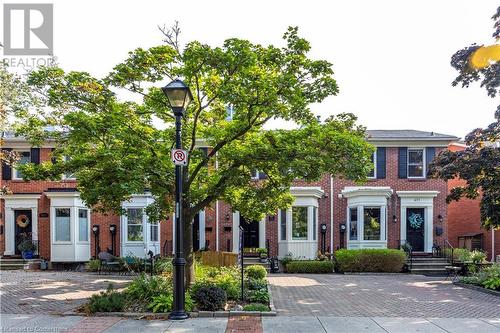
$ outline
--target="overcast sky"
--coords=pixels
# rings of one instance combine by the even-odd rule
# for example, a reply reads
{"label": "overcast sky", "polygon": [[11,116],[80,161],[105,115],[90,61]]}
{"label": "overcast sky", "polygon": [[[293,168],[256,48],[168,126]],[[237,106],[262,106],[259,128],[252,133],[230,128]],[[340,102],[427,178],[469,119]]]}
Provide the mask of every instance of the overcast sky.
{"label": "overcast sky", "polygon": [[[233,1],[152,1],[54,0],[54,53],[62,67],[67,70],[84,70],[101,77],[126,57],[127,52],[137,47],[148,47],[161,43],[161,36],[156,25],[170,25],[176,20],[180,21],[183,42],[197,40],[215,46],[232,37],[245,38],[257,43],[283,45],[281,37],[288,26],[299,26],[299,33],[312,44],[311,57],[330,61],[334,65],[335,77],[340,87],[340,93],[313,107],[314,112],[323,117],[342,112],[351,112],[357,115],[361,123],[371,129],[416,129],[456,135],[462,137],[473,128],[485,126],[493,121],[493,114],[499,101],[488,97],[478,85],[466,89],[450,86],[456,72],[450,67],[450,58],[455,51],[474,42],[493,44],[491,17],[499,4],[496,0],[461,1],[457,0],[430,0],[408,1],[396,0],[336,1],[273,1],[269,0]],[[26,2],[10,0],[9,3]],[[47,1],[27,1],[51,3]]]}

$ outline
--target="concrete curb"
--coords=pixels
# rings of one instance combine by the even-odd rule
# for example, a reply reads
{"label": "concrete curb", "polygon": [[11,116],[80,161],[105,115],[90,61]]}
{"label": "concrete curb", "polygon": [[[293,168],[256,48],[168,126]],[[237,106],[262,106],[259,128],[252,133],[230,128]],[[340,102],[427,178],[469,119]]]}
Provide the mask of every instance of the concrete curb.
{"label": "concrete curb", "polygon": [[274,304],[272,294],[270,285],[268,280],[267,287],[269,298],[269,304],[270,312],[273,313],[275,314],[273,315],[265,315],[268,316],[275,316],[277,315],[277,311]]}
{"label": "concrete curb", "polygon": [[478,291],[484,293],[500,297],[500,292],[494,290],[481,287],[475,285],[467,284],[459,282],[455,282],[454,285],[461,287]]}

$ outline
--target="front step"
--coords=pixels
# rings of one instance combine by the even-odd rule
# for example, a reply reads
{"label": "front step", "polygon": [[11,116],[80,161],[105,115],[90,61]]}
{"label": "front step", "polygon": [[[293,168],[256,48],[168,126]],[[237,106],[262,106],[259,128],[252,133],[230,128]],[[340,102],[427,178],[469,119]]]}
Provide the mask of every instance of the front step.
{"label": "front step", "polygon": [[26,259],[28,260],[14,258],[10,259],[6,258],[1,258],[0,261],[0,270],[17,270],[28,269],[29,265],[33,263],[39,263],[42,261],[39,259]]}
{"label": "front step", "polygon": [[250,266],[253,265],[258,265],[263,266],[269,273],[270,269],[270,266],[268,261],[267,261],[264,263],[260,261],[260,258],[256,257],[246,257],[246,255],[243,259],[243,263],[244,267]]}
{"label": "front step", "polygon": [[410,272],[413,274],[418,274],[432,276],[442,276],[447,275],[446,266],[449,266],[449,263],[446,258],[432,257],[427,257],[422,255],[422,256],[413,257],[411,263],[411,267]]}

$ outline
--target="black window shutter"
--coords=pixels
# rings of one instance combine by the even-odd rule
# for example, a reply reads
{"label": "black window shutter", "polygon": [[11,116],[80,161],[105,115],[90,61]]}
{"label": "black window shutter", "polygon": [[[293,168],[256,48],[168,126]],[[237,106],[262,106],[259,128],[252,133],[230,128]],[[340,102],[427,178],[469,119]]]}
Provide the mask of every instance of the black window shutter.
{"label": "black window shutter", "polygon": [[434,159],[435,155],[435,147],[427,147],[425,151],[426,153],[426,171],[428,174],[429,170],[429,166],[433,159]]}
{"label": "black window shutter", "polygon": [[40,148],[31,148],[31,153],[30,151],[31,159],[31,163],[38,164],[40,164]]}
{"label": "black window shutter", "polygon": [[402,179],[407,178],[407,154],[408,150],[407,147],[399,147],[398,162],[398,178]]}
{"label": "black window shutter", "polygon": [[[12,178],[12,170],[11,166],[6,164],[7,163],[2,163],[2,180],[11,180]],[[7,151],[12,151],[12,148],[2,148],[2,150]]]}
{"label": "black window shutter", "polygon": [[385,179],[386,177],[386,148],[384,147],[378,147],[376,153],[376,175],[378,179]]}

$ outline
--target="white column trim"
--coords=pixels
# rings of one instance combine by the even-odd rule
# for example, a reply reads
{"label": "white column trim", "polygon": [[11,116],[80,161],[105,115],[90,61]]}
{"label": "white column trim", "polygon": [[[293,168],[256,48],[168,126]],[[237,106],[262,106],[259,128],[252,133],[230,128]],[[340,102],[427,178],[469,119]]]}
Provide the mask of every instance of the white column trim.
{"label": "white column trim", "polygon": [[236,212],[233,212],[232,227],[233,237],[232,242],[233,244],[232,249],[234,253],[238,253],[239,251],[239,232],[240,218],[240,214],[237,210]]}
{"label": "white column trim", "polygon": [[266,218],[264,215],[264,217],[259,223],[259,248],[266,248]]}
{"label": "white column trim", "polygon": [[15,251],[15,230],[14,213],[14,209],[9,207],[8,209],[6,206],[5,227],[5,248],[4,255],[14,255]]}

